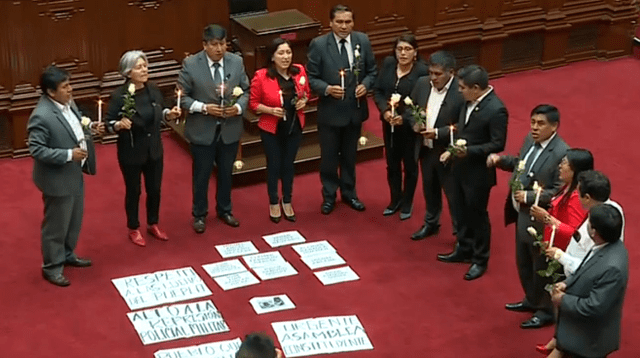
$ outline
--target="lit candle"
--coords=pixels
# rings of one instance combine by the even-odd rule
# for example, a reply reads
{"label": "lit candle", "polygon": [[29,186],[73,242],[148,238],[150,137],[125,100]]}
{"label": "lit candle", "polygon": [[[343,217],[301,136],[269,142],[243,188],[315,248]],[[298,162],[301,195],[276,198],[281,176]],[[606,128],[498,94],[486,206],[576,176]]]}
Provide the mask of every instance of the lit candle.
{"label": "lit candle", "polygon": [[533,186],[535,191],[536,191],[536,195],[534,203],[535,206],[538,206],[541,193],[542,189],[541,185],[540,187],[537,181],[535,181]]}
{"label": "lit candle", "polygon": [[224,83],[221,83],[220,88],[220,96],[221,94],[220,106],[223,107],[224,103]]}
{"label": "lit candle", "polygon": [[452,125],[449,126],[450,132],[450,146],[454,146],[454,126]]}
{"label": "lit candle", "polygon": [[553,247],[556,231],[556,225],[553,225],[552,227],[552,231],[549,244],[549,247]]}
{"label": "lit candle", "polygon": [[[340,70],[341,83],[341,87],[343,91],[345,90],[344,81],[344,77],[345,73],[344,70]],[[344,94],[343,92],[342,99],[344,99]]]}
{"label": "lit candle", "polygon": [[[281,106],[283,109],[284,111],[284,101],[283,97],[282,90],[279,90],[279,94],[280,98]],[[286,121],[286,111],[283,115],[283,120]]]}
{"label": "lit candle", "polygon": [[[177,94],[177,106],[180,107],[181,97],[181,91],[182,90],[178,89]],[[176,124],[177,126],[180,122],[179,116],[176,120]]]}
{"label": "lit candle", "polygon": [[102,101],[103,100],[99,99],[98,104],[98,124],[100,124],[102,120]]}

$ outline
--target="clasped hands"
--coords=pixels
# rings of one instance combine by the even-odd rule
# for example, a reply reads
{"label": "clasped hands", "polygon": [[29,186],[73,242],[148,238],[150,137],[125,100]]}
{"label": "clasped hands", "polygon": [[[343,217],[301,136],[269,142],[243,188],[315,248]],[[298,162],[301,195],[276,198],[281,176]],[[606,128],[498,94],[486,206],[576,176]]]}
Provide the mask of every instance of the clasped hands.
{"label": "clasped hands", "polygon": [[[268,109],[268,114],[272,115],[279,118],[283,118],[285,116],[285,112],[284,108],[280,107],[267,107]],[[295,109],[297,111],[304,108],[305,107],[308,100],[305,96],[296,100]]]}
{"label": "clasped hands", "polygon": [[402,125],[403,121],[402,116],[401,116],[396,113],[395,112],[395,116],[392,116],[391,112],[392,111],[388,110],[384,112],[383,116],[384,120],[388,122],[389,124],[394,126],[398,125]]}
{"label": "clasped hands", "polygon": [[[329,85],[327,88],[327,93],[331,96],[337,99],[343,99],[345,94],[345,91],[341,86],[337,85]],[[356,98],[359,98],[363,96],[367,93],[367,89],[366,88],[363,84],[359,84],[356,88],[355,93]]]}
{"label": "clasped hands", "polygon": [[565,294],[567,287],[565,282],[563,281],[564,282],[559,282],[555,284],[554,283],[553,289],[551,293],[551,300],[554,305],[558,307],[562,304],[561,303],[562,299]]}
{"label": "clasped hands", "polygon": [[231,106],[222,106],[218,104],[205,104],[204,106],[206,110],[207,114],[214,116],[223,118],[228,117],[233,117],[238,115],[239,113],[238,107],[235,104]]}

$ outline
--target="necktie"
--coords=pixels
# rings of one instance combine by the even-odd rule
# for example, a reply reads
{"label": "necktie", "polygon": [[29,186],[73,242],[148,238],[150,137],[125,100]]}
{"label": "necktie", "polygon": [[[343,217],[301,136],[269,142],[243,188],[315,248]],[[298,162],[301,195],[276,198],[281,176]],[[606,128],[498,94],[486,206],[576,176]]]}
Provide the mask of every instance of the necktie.
{"label": "necktie", "polygon": [[540,153],[540,151],[542,148],[540,144],[536,142],[526,161],[525,167],[526,171],[522,174],[525,176],[529,173],[531,172],[532,167]]}
{"label": "necktie", "polygon": [[340,54],[342,61],[342,65],[344,69],[349,69],[350,67],[349,59],[346,47],[346,39],[341,39],[340,42]]}
{"label": "necktie", "polygon": [[217,87],[219,87],[222,82],[222,78],[220,74],[220,64],[219,62],[215,62],[214,64],[213,62],[214,72],[214,78],[213,76],[214,81],[214,85]]}

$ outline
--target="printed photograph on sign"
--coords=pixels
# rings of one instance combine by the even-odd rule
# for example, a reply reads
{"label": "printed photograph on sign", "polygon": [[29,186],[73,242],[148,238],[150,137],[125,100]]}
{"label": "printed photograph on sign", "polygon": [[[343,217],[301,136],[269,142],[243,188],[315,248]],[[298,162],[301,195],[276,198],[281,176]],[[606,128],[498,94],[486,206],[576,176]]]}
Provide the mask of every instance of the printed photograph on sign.
{"label": "printed photograph on sign", "polygon": [[254,297],[249,301],[253,308],[257,314],[261,314],[285,310],[294,309],[295,305],[285,293],[280,295],[261,297]]}

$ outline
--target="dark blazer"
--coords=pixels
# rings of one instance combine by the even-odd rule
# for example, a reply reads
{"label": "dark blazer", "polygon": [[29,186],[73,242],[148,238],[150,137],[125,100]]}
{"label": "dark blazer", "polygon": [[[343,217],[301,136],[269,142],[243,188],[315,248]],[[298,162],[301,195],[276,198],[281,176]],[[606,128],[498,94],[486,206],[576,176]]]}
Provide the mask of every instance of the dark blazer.
{"label": "dark blazer", "polygon": [[459,117],[457,139],[465,139],[467,143],[467,155],[462,158],[455,158],[453,162],[453,170],[458,172],[456,175],[469,181],[480,183],[490,187],[496,185],[496,173],[495,168],[487,168],[486,161],[489,154],[503,151],[506,143],[508,111],[493,89],[475,108],[470,115],[468,123],[465,124],[466,112],[465,106],[460,110]]}
{"label": "dark blazer", "polygon": [[[155,161],[161,158],[163,154],[163,149],[160,132],[160,127],[163,120],[163,98],[162,94],[156,85],[148,82],[142,90],[148,92],[153,110],[153,121],[148,121],[142,118],[137,110],[130,120],[132,121],[132,126],[131,130],[122,130],[118,132],[117,149],[119,163],[133,165],[135,164],[140,165],[146,162],[149,158]],[[129,82],[115,89],[111,95],[106,116],[105,116],[107,128],[110,132],[115,132],[114,123],[122,118],[121,109],[124,103],[123,97],[127,90]]]}
{"label": "dark blazer", "polygon": [[[383,113],[390,109],[389,102],[390,98],[393,93],[398,93],[403,96],[396,108],[396,114],[403,115],[407,109],[404,103],[404,98],[411,95],[416,83],[420,77],[428,75],[428,66],[421,60],[416,61],[413,66],[412,70],[398,81],[397,90],[396,89],[396,79],[397,59],[393,56],[387,56],[384,60],[380,71],[373,85],[374,99],[380,113],[380,118],[383,123],[388,124],[384,119]],[[410,128],[412,124],[404,118],[402,127]]]}
{"label": "dark blazer", "polygon": [[[183,66],[178,79],[178,83],[184,91],[180,106],[188,113],[186,119],[184,132],[185,136],[192,144],[203,145],[209,145],[214,141],[218,120],[221,124],[221,137],[224,144],[230,144],[239,141],[243,131],[242,115],[232,117],[216,119],[210,115],[205,115],[199,112],[190,113],[189,110],[194,101],[219,104],[221,99],[219,91],[214,84],[210,68],[208,64],[206,52],[202,50],[196,54],[188,57],[183,62]],[[231,93],[237,85],[243,90],[243,94],[238,98],[237,103],[245,114],[249,96],[249,82],[241,56],[226,52],[223,59],[224,76],[223,80],[226,86],[225,93],[225,99],[231,99]]]}
{"label": "dark blazer", "polygon": [[[528,175],[522,179],[522,183],[527,193],[526,201],[529,205],[521,205],[521,211],[524,210],[528,214],[530,204],[534,203],[536,194],[532,189],[533,184],[536,180],[543,187],[538,204],[542,207],[547,207],[551,201],[552,197],[556,194],[561,187],[562,183],[559,178],[558,166],[560,162],[565,155],[569,147],[557,133],[540,154]],[[535,143],[530,133],[525,138],[518,156],[513,156],[507,155],[501,156],[497,167],[507,171],[514,172],[511,178],[513,181],[515,174],[515,170],[520,161],[525,157]],[[516,221],[518,214],[513,206],[511,198],[512,194],[510,189],[506,199],[504,210],[504,214],[505,226]]]}
{"label": "dark blazer", "polygon": [[[319,97],[317,116],[317,124],[342,127],[351,123],[358,124],[367,119],[369,114],[366,97],[360,98],[358,107],[355,95],[355,89],[358,83],[362,83],[368,90],[372,88],[377,72],[375,59],[370,42],[366,34],[352,30],[351,35],[351,43],[353,50],[359,47],[360,57],[359,64],[360,72],[357,79],[352,70],[346,71],[345,76],[345,99],[337,99],[325,94],[328,85],[341,85],[340,71],[343,67],[337,43],[333,32],[314,38],[309,46],[308,53],[307,71],[311,88]],[[353,67],[355,67],[356,61],[355,57]]]}
{"label": "dark blazer", "polygon": [[557,344],[562,350],[586,357],[603,357],[619,348],[622,310],[625,293],[628,281],[628,252],[620,240],[605,246],[599,250],[572,275],[565,282],[567,287],[559,309],[558,321],[556,327]]}
{"label": "dark blazer", "polygon": [[[464,107],[465,101],[458,89],[458,80],[454,77],[444,99],[434,126],[438,133],[438,139],[433,141],[435,149],[441,153],[448,147],[450,141],[449,132],[449,126],[458,122],[460,114]],[[426,109],[431,92],[432,87],[429,76],[419,78],[411,93],[412,101],[422,109]],[[404,118],[412,127],[415,123],[410,107],[407,108],[404,113]],[[422,146],[421,140],[417,145]]]}
{"label": "dark blazer", "polygon": [[[34,159],[33,176],[34,183],[45,196],[60,196],[79,195],[83,194],[83,169],[80,162],[71,161],[67,163],[68,151],[80,145],[72,129],[60,110],[47,95],[42,95],[30,117],[27,125],[29,150]],[[87,145],[88,157],[85,163],[84,171],[89,174],[96,174],[96,161],[94,147],[90,131],[83,128]],[[70,107],[80,122],[81,114],[72,100]]]}

